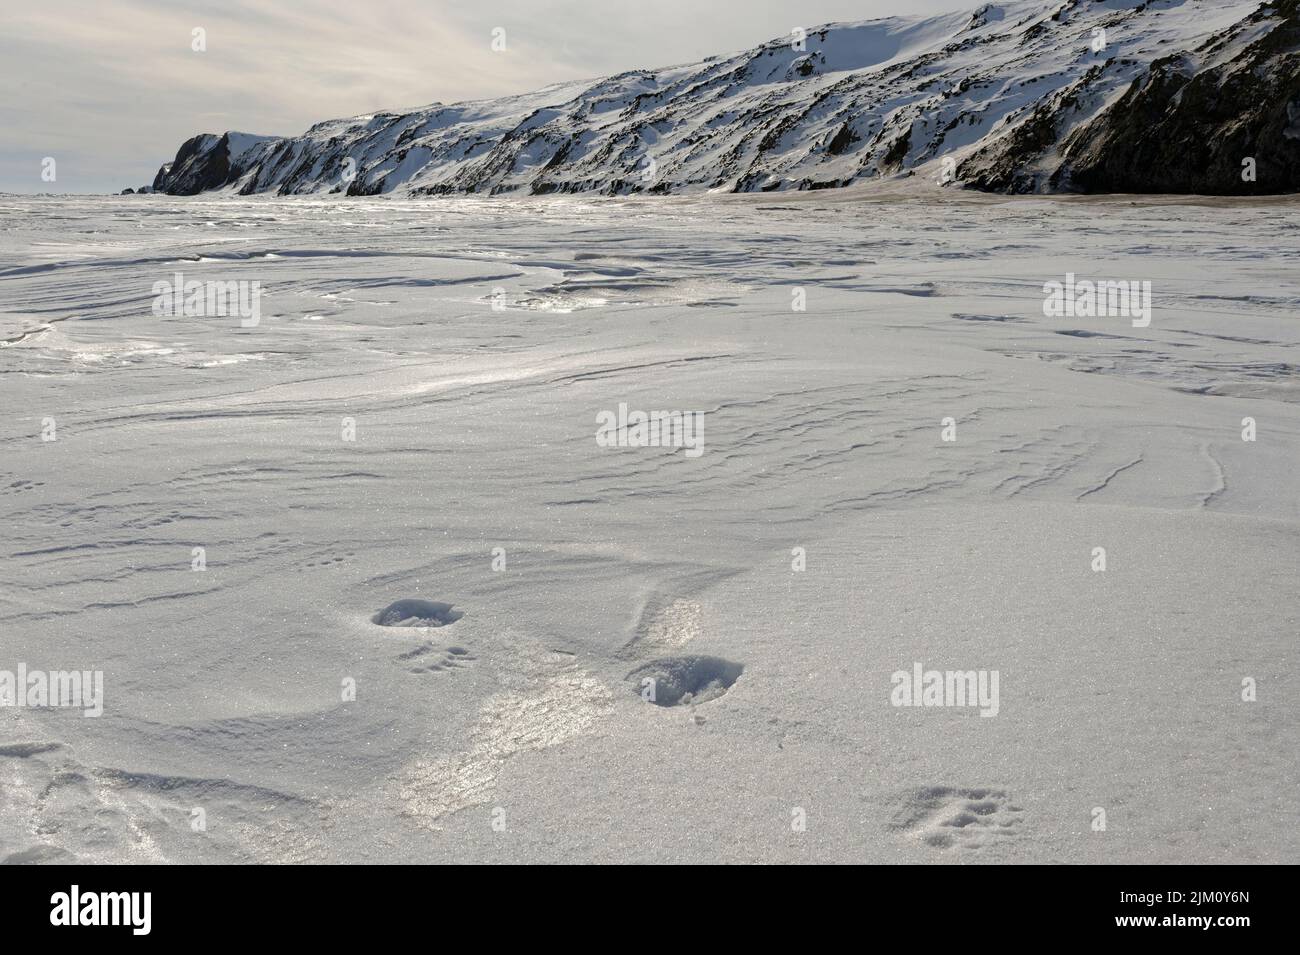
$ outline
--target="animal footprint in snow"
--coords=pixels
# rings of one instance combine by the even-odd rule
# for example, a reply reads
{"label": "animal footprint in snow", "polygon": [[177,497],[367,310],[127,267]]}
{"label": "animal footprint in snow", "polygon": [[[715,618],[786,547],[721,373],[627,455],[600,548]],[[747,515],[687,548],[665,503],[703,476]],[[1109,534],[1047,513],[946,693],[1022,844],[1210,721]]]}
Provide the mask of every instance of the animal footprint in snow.
{"label": "animal footprint in snow", "polygon": [[420,599],[409,598],[396,601],[389,605],[372,616],[371,621],[379,626],[400,627],[439,627],[453,623],[462,618],[464,614],[453,609],[451,604]]}
{"label": "animal footprint in snow", "polygon": [[982,788],[962,788],[934,786],[919,789],[908,793],[890,828],[917,836],[928,846],[938,849],[958,848],[979,849],[1016,835],[1022,822],[1022,809],[1010,803],[1005,791]]}
{"label": "animal footprint in snow", "polygon": [[439,648],[430,642],[420,645],[409,651],[399,655],[396,659],[400,662],[411,664],[408,671],[415,673],[437,672],[467,667],[477,659],[466,649],[458,646]]}
{"label": "animal footprint in snow", "polygon": [[19,480],[10,484],[4,488],[2,493],[7,494],[14,494],[32,490],[39,487],[44,486],[43,482],[37,482],[25,480]]}
{"label": "animal footprint in snow", "polygon": [[346,559],[354,557],[350,552],[349,554],[330,557],[324,556],[317,560],[307,562],[301,566],[307,568],[330,567],[344,563]]}
{"label": "animal footprint in snow", "polygon": [[634,669],[626,678],[646,701],[661,706],[689,705],[707,702],[723,695],[735,682],[743,671],[743,666],[720,658],[708,656],[684,656],[656,660]]}

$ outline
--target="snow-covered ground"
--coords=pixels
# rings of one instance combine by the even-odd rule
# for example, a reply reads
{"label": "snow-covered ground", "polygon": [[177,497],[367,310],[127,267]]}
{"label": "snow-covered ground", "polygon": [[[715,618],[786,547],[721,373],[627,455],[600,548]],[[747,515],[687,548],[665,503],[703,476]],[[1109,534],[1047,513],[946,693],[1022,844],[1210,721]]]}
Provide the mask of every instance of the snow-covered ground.
{"label": "snow-covered ground", "polygon": [[[1300,569],[1300,218],[1297,203],[867,197],[849,190],[796,196],[633,200],[332,200],[0,197],[0,568],[0,671],[103,671],[102,717],[71,708],[0,706],[0,858],[9,861],[435,861],[1296,862],[1298,853],[1297,574]],[[1043,285],[1075,279],[1150,282],[1151,317],[1046,317]],[[155,287],[187,281],[260,282],[258,318],[155,315]],[[608,446],[596,429],[620,410],[696,412],[693,448]],[[985,706],[896,706],[915,665],[998,680]],[[379,613],[405,597],[453,604],[460,617],[439,627],[418,627],[420,606]]]}

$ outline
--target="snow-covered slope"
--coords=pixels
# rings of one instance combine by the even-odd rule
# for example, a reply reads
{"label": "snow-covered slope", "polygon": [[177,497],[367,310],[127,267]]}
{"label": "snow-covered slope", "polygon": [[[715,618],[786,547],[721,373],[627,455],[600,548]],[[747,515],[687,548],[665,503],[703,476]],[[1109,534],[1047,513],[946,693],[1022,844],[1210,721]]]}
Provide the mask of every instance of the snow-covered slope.
{"label": "snow-covered slope", "polygon": [[[938,177],[1000,191],[1113,190],[1280,192],[1300,189],[1300,69],[1296,64],[1297,0],[1038,0],[1019,0],[931,18],[900,18],[827,25],[702,63],[556,85],[525,95],[324,122],[293,138],[206,134],[190,139],[159,172],[153,188],[178,195],[220,189],[240,193],[590,193],[607,194],[820,189],[927,168]],[[1261,139],[1270,146],[1254,181],[1242,180],[1241,161]],[[1132,164],[1155,154],[1163,164],[1158,177]],[[1196,91],[1195,105],[1179,110],[1183,86]],[[1167,124],[1152,134],[1153,120],[1167,112]],[[1076,176],[1066,153],[1083,161]]]}

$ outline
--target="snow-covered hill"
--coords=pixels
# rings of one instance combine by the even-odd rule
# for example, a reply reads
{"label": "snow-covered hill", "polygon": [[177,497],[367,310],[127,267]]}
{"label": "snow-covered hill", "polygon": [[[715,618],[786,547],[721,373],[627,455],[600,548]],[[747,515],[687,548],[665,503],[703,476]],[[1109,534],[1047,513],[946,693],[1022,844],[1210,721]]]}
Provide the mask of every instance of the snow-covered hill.
{"label": "snow-covered hill", "polygon": [[[900,18],[827,25],[774,40],[749,51],[695,64],[551,86],[531,94],[323,122],[293,138],[206,134],[190,139],[158,173],[152,188],[177,195],[220,189],[237,193],[592,193],[601,194],[776,191],[833,188],[879,177],[924,172],[940,180],[1006,192],[1133,191],[1272,193],[1300,190],[1300,18],[1296,0],[1020,0],[932,18]],[[1255,178],[1241,175],[1249,158]]]}

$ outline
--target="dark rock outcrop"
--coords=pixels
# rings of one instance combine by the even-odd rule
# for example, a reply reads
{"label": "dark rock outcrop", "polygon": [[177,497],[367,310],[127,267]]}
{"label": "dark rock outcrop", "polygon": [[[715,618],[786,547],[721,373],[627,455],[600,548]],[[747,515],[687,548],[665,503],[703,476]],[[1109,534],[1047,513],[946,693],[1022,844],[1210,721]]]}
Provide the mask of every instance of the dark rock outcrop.
{"label": "dark rock outcrop", "polygon": [[1224,194],[1270,194],[1300,191],[1300,3],[1294,0],[1268,5],[1242,26],[1246,29],[1262,24],[1268,31],[1225,62],[1197,72],[1195,59],[1178,55],[1153,63],[1114,106],[1069,136],[1063,144],[1065,160],[1052,177],[1053,186],[1071,191]]}

